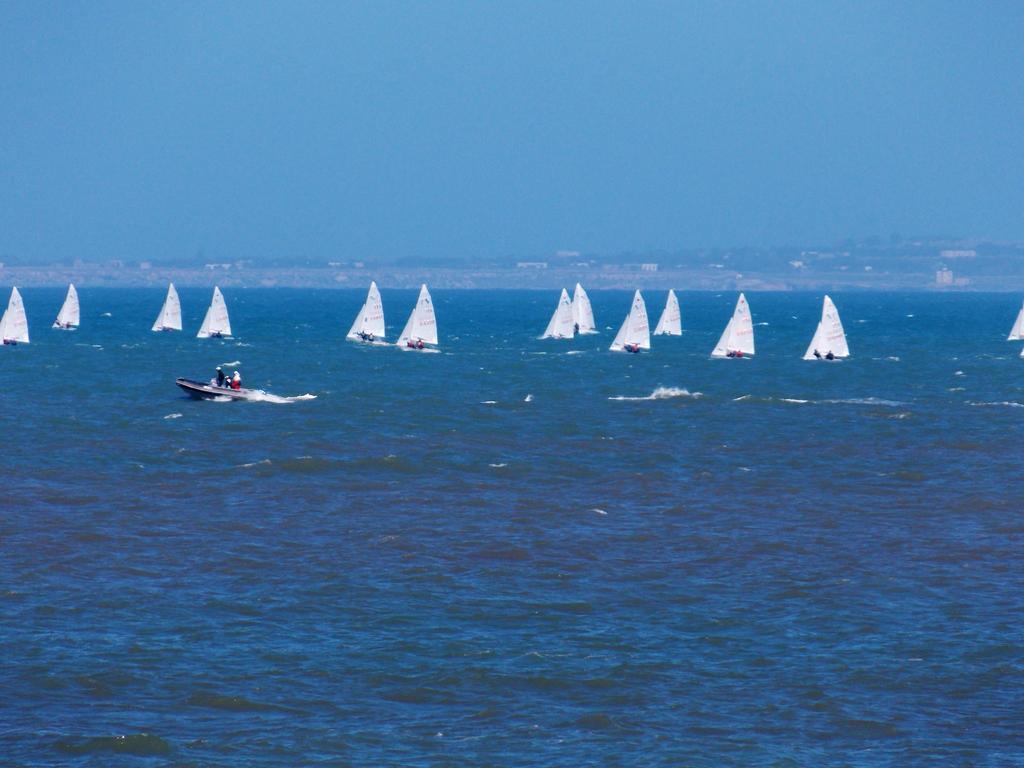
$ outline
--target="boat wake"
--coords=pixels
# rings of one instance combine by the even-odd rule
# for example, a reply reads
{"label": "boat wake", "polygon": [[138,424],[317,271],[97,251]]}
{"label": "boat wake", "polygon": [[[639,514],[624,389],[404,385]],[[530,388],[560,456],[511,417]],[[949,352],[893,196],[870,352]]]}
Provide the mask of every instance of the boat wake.
{"label": "boat wake", "polygon": [[700,392],[691,393],[686,388],[666,387],[657,387],[652,393],[646,396],[615,396],[607,398],[613,401],[650,401],[676,398],[680,397],[699,398],[703,396]]}
{"label": "boat wake", "polygon": [[253,395],[248,398],[248,402],[264,402],[278,404],[285,404],[297,402],[317,399],[316,395],[308,393],[298,396],[286,397],[273,394],[261,390],[257,390]]}

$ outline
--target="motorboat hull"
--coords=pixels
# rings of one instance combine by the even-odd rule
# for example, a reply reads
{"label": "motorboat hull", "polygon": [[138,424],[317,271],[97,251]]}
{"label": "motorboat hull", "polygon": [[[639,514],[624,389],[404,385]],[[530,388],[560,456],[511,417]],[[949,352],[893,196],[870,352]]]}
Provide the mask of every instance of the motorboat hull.
{"label": "motorboat hull", "polygon": [[257,393],[253,390],[243,388],[236,390],[229,387],[221,387],[208,382],[202,382],[179,377],[174,383],[195,399],[208,399],[227,398],[237,400],[244,400],[251,399]]}

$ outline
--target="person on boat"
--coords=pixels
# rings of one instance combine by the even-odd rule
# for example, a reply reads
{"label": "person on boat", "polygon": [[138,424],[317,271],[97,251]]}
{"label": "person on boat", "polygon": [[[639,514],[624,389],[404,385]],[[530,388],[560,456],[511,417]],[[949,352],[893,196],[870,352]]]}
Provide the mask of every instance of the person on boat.
{"label": "person on boat", "polygon": [[216,369],[216,386],[221,387],[225,386],[226,377],[221,367],[219,365]]}
{"label": "person on boat", "polygon": [[375,338],[374,334],[369,332],[364,331],[360,331],[358,335],[362,341],[367,342],[374,342]]}
{"label": "person on boat", "polygon": [[578,322],[574,324],[574,334],[578,334],[579,332],[580,327]]}
{"label": "person on boat", "polygon": [[237,391],[241,389],[241,378],[239,373],[236,369],[233,374],[230,384],[231,388]]}
{"label": "person on boat", "polygon": [[834,354],[830,351],[825,355],[825,359],[830,361],[835,359],[835,358]]}
{"label": "person on boat", "polygon": [[820,352],[816,349],[813,352],[814,357],[818,359],[822,359],[822,356]]}
{"label": "person on boat", "polygon": [[635,344],[625,344],[625,351],[632,353],[639,353],[640,349],[638,344],[634,343]]}

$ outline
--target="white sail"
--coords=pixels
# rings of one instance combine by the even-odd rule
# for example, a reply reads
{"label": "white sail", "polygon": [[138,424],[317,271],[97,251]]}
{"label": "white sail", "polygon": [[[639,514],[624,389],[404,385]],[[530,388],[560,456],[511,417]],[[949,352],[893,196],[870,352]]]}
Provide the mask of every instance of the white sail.
{"label": "white sail", "polygon": [[1008,341],[1014,341],[1024,339],[1024,305],[1018,314],[1007,340]]}
{"label": "white sail", "polygon": [[231,337],[231,328],[227,308],[219,287],[215,286],[211,302],[197,336],[199,338],[207,338],[212,336]]}
{"label": "white sail", "polygon": [[630,311],[619,330],[609,349],[613,351],[623,351],[626,347],[635,345],[641,349],[650,349],[650,334],[647,313],[645,303],[639,289],[634,296]]}
{"label": "white sail", "polygon": [[673,290],[670,289],[665,307],[657,325],[654,335],[682,335],[680,310],[678,300]]}
{"label": "white sail", "polygon": [[164,304],[157,318],[152,327],[152,331],[182,330],[182,325],[181,308],[178,294],[173,283],[170,282]]}
{"label": "white sail", "polygon": [[427,287],[424,283],[421,288],[417,302],[396,344],[398,346],[405,346],[409,342],[421,341],[426,344],[438,345],[437,329],[433,303]]}
{"label": "white sail", "polygon": [[833,358],[844,358],[849,356],[849,350],[844,330],[837,309],[827,294],[823,301],[822,315],[813,338],[803,358],[805,360],[826,359],[830,352]]}
{"label": "white sail", "polygon": [[741,353],[745,356],[753,356],[755,352],[753,326],[750,311],[745,296],[741,292],[732,316],[712,353],[712,357],[726,357],[736,353]]}
{"label": "white sail", "polygon": [[595,325],[594,316],[590,300],[586,292],[579,282],[575,287],[572,302],[572,310],[573,320],[577,332],[581,334],[593,334],[598,332]]}
{"label": "white sail", "polygon": [[22,298],[18,290],[13,287],[7,308],[0,320],[0,339],[5,343],[29,343],[29,336],[27,319]]}
{"label": "white sail", "polygon": [[558,304],[541,338],[570,339],[574,337],[574,328],[573,305],[566,290],[562,289]]}
{"label": "white sail", "polygon": [[371,281],[370,287],[365,301],[346,337],[351,340],[361,340],[365,338],[369,340],[383,340],[385,336],[385,325],[381,295],[375,282]]}
{"label": "white sail", "polygon": [[52,327],[63,329],[73,329],[78,327],[80,323],[80,308],[77,292],[73,284],[69,284],[68,290],[64,302]]}

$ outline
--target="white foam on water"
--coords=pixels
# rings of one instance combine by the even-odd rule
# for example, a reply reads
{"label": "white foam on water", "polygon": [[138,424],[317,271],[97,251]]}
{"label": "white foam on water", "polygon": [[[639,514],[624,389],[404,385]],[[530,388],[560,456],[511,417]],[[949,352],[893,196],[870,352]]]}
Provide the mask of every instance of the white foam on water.
{"label": "white foam on water", "polygon": [[567,355],[577,355],[584,354],[584,350],[570,350],[565,353]]}
{"label": "white foam on water", "polygon": [[1012,401],[979,402],[974,402],[968,401],[968,405],[976,407],[999,407],[1024,408],[1024,404],[1018,402]]}
{"label": "white foam on water", "polygon": [[644,396],[615,396],[607,398],[613,401],[647,401],[669,399],[680,397],[699,398],[703,396],[700,392],[691,393],[686,388],[666,387],[657,387],[650,395]]}
{"label": "white foam on water", "polygon": [[746,395],[738,396],[740,397],[733,398],[733,402],[738,402],[748,400],[752,398],[753,396],[749,394],[744,394]]}
{"label": "white foam on water", "polygon": [[952,387],[946,391],[953,392],[965,391],[965,387]]}
{"label": "white foam on water", "polygon": [[181,418],[182,417],[182,413],[171,413],[164,416],[163,419],[166,420]]}
{"label": "white foam on water", "polygon": [[754,324],[754,325],[759,326],[769,326],[770,324],[771,323],[765,321],[763,322],[759,322]]}
{"label": "white foam on water", "polygon": [[781,401],[784,402],[796,404],[806,404],[811,401],[805,399],[785,398],[781,398]]}
{"label": "white foam on water", "polygon": [[264,459],[259,461],[241,464],[236,466],[239,468],[250,468],[255,466],[264,465],[269,465],[272,463],[270,459]]}
{"label": "white foam on water", "polygon": [[965,376],[965,373],[961,370],[957,370],[956,372],[955,370],[954,376]]}
{"label": "white foam on water", "polygon": [[256,390],[247,400],[250,402],[264,402],[278,404],[285,404],[308,400],[312,400],[318,397],[312,394],[307,393],[302,395],[290,397],[286,397],[273,394],[260,390]]}
{"label": "white foam on water", "polygon": [[606,510],[599,508],[593,508],[589,511],[602,515],[607,515],[607,514]]}
{"label": "white foam on water", "polygon": [[232,361],[224,362],[219,365],[222,367],[230,367],[239,366],[242,364],[240,360],[236,360]]}
{"label": "white foam on water", "polygon": [[100,317],[112,317],[112,313],[109,312],[105,312],[101,314]]}
{"label": "white foam on water", "polygon": [[830,399],[819,401],[824,404],[840,404],[863,405],[891,407],[901,407],[907,404],[902,402],[873,397],[860,398]]}
{"label": "white foam on water", "polygon": [[533,400],[533,395],[528,393],[524,399],[524,402],[532,402]]}
{"label": "white foam on water", "polygon": [[489,463],[488,466],[492,468],[503,468],[508,466],[508,464],[504,462],[500,462],[502,463]]}
{"label": "white foam on water", "polygon": [[493,400],[488,400],[486,401],[481,401],[480,405],[481,404],[483,404],[490,405],[497,404],[497,401]]}

